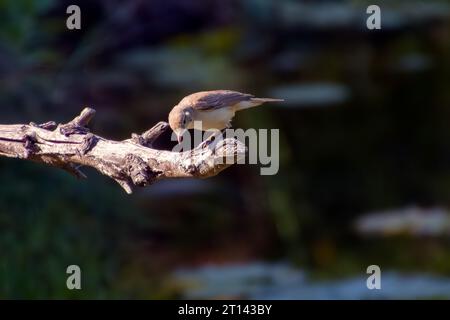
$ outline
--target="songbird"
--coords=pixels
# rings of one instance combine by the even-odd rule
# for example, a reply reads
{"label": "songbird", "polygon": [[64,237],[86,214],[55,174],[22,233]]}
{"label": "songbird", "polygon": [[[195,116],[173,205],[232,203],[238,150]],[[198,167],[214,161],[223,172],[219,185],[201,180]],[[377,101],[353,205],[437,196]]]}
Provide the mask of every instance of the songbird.
{"label": "songbird", "polygon": [[283,99],[261,98],[257,98],[252,95],[229,90],[215,90],[213,91],[205,91],[194,93],[183,98],[169,113],[169,124],[171,128],[177,136],[178,142],[181,142],[184,132],[188,129],[194,128],[194,121],[201,121],[203,131],[214,129],[222,130],[229,127],[232,119],[237,111],[258,106],[266,102],[280,102],[284,101]]}

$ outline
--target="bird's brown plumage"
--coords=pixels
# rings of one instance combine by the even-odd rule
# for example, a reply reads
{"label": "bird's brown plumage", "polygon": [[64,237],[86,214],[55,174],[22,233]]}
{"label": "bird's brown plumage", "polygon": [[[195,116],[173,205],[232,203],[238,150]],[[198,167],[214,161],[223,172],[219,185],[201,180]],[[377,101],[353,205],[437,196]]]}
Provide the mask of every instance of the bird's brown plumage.
{"label": "bird's brown plumage", "polygon": [[247,101],[251,100],[254,96],[250,94],[246,94],[234,91],[228,90],[216,90],[212,91],[204,91],[195,93],[185,97],[180,101],[179,105],[189,105],[193,108],[198,110],[202,110],[206,111],[235,105],[243,101]]}
{"label": "bird's brown plumage", "polygon": [[173,131],[179,135],[183,130],[192,128],[193,121],[202,121],[204,130],[213,128],[221,130],[228,126],[236,111],[257,106],[267,102],[274,102],[285,101],[281,99],[263,98],[256,98],[252,95],[229,90],[214,90],[212,91],[205,91],[194,93],[185,97],[173,108],[169,114],[169,123]]}

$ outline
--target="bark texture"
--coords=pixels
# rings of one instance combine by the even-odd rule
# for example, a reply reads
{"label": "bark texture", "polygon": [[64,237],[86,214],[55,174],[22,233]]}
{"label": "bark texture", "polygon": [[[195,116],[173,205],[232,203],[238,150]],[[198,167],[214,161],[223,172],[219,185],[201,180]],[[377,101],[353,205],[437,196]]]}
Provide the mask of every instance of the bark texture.
{"label": "bark texture", "polygon": [[205,178],[214,176],[246,155],[246,146],[236,139],[218,139],[210,138],[191,150],[183,152],[176,152],[154,149],[151,144],[170,126],[165,122],[160,122],[141,135],[133,134],[131,138],[123,141],[112,141],[91,133],[87,126],[95,114],[95,109],[85,108],[81,114],[68,123],[58,125],[54,122],[49,122],[39,125],[34,123],[11,125],[0,125],[0,156],[31,160],[64,169],[79,178],[87,178],[79,168],[85,166],[93,167],[103,174],[115,180],[127,193],[131,194],[134,188],[148,186],[162,179],[171,178]]}

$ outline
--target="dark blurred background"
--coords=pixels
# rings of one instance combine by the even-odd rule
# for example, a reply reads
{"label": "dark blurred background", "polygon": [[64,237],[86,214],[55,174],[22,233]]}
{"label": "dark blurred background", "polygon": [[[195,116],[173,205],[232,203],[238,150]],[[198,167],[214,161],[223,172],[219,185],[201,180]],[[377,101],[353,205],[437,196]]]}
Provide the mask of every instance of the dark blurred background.
{"label": "dark blurred background", "polygon": [[[237,165],[208,180],[167,180],[128,196],[111,180],[87,168],[88,180],[80,181],[57,169],[13,159],[0,158],[0,298],[222,298],[418,298],[450,298],[450,1],[376,1],[381,8],[382,29],[371,31],[366,28],[366,9],[373,1],[209,0],[62,1],[50,0],[0,0],[0,124],[71,120],[85,105],[97,109],[93,131],[110,139],[127,139],[132,132],[142,132],[167,117],[168,111],[185,95],[199,90],[228,89],[287,99],[285,104],[273,104],[240,113],[234,120],[234,128],[280,128],[280,172],[274,176],[260,176],[258,165]],[[66,268],[73,263],[82,269],[82,291],[66,289]],[[366,268],[375,263],[382,270],[382,291],[366,289]],[[73,3],[81,7],[81,30],[66,29],[66,8]]]}

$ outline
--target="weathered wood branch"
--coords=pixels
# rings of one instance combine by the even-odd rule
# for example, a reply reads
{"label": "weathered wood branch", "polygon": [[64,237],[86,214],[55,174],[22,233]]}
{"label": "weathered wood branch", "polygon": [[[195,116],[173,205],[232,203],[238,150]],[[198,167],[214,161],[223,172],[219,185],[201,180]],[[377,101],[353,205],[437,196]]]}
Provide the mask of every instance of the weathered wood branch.
{"label": "weathered wood branch", "polygon": [[80,178],[87,178],[79,168],[85,166],[93,167],[103,174],[115,180],[127,193],[131,194],[135,186],[141,187],[150,185],[162,179],[171,178],[207,178],[217,174],[245,155],[246,151],[245,145],[235,139],[219,139],[215,143],[211,138],[205,141],[191,151],[179,152],[152,149],[152,144],[168,127],[167,123],[161,122],[141,135],[133,134],[131,138],[123,141],[116,141],[108,140],[92,133],[86,127],[95,114],[95,109],[85,108],[78,117],[67,123],[57,125],[54,121],[38,125],[34,123],[13,125],[0,125],[0,156],[30,160],[43,163],[63,169]]}

